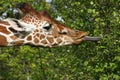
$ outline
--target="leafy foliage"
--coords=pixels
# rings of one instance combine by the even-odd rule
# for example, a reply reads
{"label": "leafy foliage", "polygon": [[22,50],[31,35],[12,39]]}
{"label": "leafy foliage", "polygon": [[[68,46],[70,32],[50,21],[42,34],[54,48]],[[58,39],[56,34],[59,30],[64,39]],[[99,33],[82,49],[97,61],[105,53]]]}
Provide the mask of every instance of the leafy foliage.
{"label": "leafy foliage", "polygon": [[80,1],[74,0],[76,1],[70,0],[54,0],[50,3],[48,3],[43,0],[11,0],[2,0],[0,3],[0,13],[2,14],[8,10],[8,9],[12,8],[12,10],[8,12],[6,17],[16,17],[16,14],[13,13],[14,8],[17,3],[26,1],[27,2],[32,5],[35,9],[39,11],[42,10],[47,10],[54,18],[54,19],[58,17],[59,15],[64,20],[64,24],[65,24],[71,27],[71,28],[84,30],[89,32],[91,36],[97,36],[99,35],[103,37],[102,41],[96,43],[92,42],[84,42],[83,44],[79,45],[65,46],[54,48],[49,48],[33,47],[29,46],[11,47],[1,47],[0,50],[0,80],[30,80],[83,80],[119,80],[120,78],[120,36],[120,25],[120,1],[118,0],[78,0]]}

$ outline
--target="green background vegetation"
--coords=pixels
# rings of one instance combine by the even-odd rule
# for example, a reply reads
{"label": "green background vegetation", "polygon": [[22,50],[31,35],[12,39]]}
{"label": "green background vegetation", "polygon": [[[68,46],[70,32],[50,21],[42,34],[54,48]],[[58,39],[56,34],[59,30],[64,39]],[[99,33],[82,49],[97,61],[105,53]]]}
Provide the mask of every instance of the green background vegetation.
{"label": "green background vegetation", "polygon": [[[96,43],[94,42],[85,42],[79,45],[64,46],[55,48],[51,48],[33,47],[29,46],[11,47],[0,47],[0,80],[120,80],[120,1],[118,0],[54,0],[50,3],[48,3],[43,0],[1,0],[0,3],[0,13],[1,15],[10,8],[15,8],[15,4],[19,3],[20,2],[27,2],[37,10],[39,11],[44,10],[48,11],[53,18],[57,18],[57,16],[61,16],[64,21],[64,24],[74,29],[76,29],[83,30],[88,32],[90,36],[102,36],[103,38],[104,39]],[[12,10],[9,10],[6,17],[18,17],[14,14]]]}

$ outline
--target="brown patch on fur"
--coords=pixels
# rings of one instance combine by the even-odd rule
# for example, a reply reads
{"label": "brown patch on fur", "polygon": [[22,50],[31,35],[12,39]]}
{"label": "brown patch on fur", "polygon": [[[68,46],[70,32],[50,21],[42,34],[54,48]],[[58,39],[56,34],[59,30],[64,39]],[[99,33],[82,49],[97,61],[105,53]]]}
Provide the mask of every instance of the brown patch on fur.
{"label": "brown patch on fur", "polygon": [[40,31],[36,29],[34,32],[36,32],[34,33],[38,32]]}
{"label": "brown patch on fur", "polygon": [[7,39],[6,41],[6,37],[2,36],[1,34],[0,37],[0,46],[7,46],[8,44]]}
{"label": "brown patch on fur", "polygon": [[56,43],[51,46],[55,47],[59,45],[58,44]]}
{"label": "brown patch on fur", "polygon": [[27,39],[28,41],[32,40],[32,36],[28,36]]}
{"label": "brown patch on fur", "polygon": [[32,18],[32,22],[35,22],[34,18],[33,20]]}
{"label": "brown patch on fur", "polygon": [[39,37],[40,34],[38,33],[34,36]]}
{"label": "brown patch on fur", "polygon": [[17,37],[19,37],[20,34],[13,34]]}
{"label": "brown patch on fur", "polygon": [[41,39],[45,38],[45,35],[41,34],[40,36],[40,40]]}
{"label": "brown patch on fur", "polygon": [[62,41],[59,37],[57,40],[58,43],[61,43]]}
{"label": "brown patch on fur", "polygon": [[47,44],[47,41],[46,40],[42,40],[41,43],[46,44]]}
{"label": "brown patch on fur", "polygon": [[29,45],[33,45],[33,43],[31,42],[26,43]]}
{"label": "brown patch on fur", "polygon": [[0,24],[9,25],[7,26],[11,25],[6,21],[0,21]]}
{"label": "brown patch on fur", "polygon": [[54,41],[53,37],[47,37],[47,40],[51,43],[55,42]]}
{"label": "brown patch on fur", "polygon": [[39,43],[39,41],[36,37],[34,40],[35,43]]}
{"label": "brown patch on fur", "polygon": [[23,44],[24,42],[24,40],[22,40],[14,42],[14,45],[18,46]]}
{"label": "brown patch on fur", "polygon": [[5,28],[7,27],[1,26],[0,27],[0,32],[4,33],[5,34],[10,34],[10,32]]}
{"label": "brown patch on fur", "polygon": [[14,36],[10,36],[10,38],[14,40],[18,38],[17,37],[13,35]]}

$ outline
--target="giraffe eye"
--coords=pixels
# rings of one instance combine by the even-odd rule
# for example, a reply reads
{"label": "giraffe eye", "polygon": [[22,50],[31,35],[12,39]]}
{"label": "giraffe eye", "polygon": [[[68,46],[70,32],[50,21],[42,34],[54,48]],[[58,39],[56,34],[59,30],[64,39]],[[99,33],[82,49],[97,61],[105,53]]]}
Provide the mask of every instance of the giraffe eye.
{"label": "giraffe eye", "polygon": [[48,31],[49,30],[52,28],[52,24],[50,24],[43,27],[43,28]]}

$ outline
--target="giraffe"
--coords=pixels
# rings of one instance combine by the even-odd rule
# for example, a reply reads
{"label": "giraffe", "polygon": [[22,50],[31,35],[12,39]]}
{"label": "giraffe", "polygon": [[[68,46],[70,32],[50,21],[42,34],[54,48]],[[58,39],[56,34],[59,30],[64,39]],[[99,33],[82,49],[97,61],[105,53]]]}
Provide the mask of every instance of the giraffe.
{"label": "giraffe", "polygon": [[[33,9],[29,4],[25,3],[21,3],[18,5],[17,6],[20,12],[24,14],[24,16],[20,19],[19,20],[17,19],[9,18],[0,22],[0,26],[3,26],[1,30],[0,28],[0,38],[1,38],[0,42],[0,46],[12,46],[29,45],[35,46],[50,47],[54,47],[68,45],[75,44],[79,44],[84,41],[98,41],[102,39],[99,37],[89,37],[87,32],[76,30],[74,30],[60,23],[55,20],[45,11],[41,11],[39,12]],[[4,36],[3,34],[4,32]]]}

